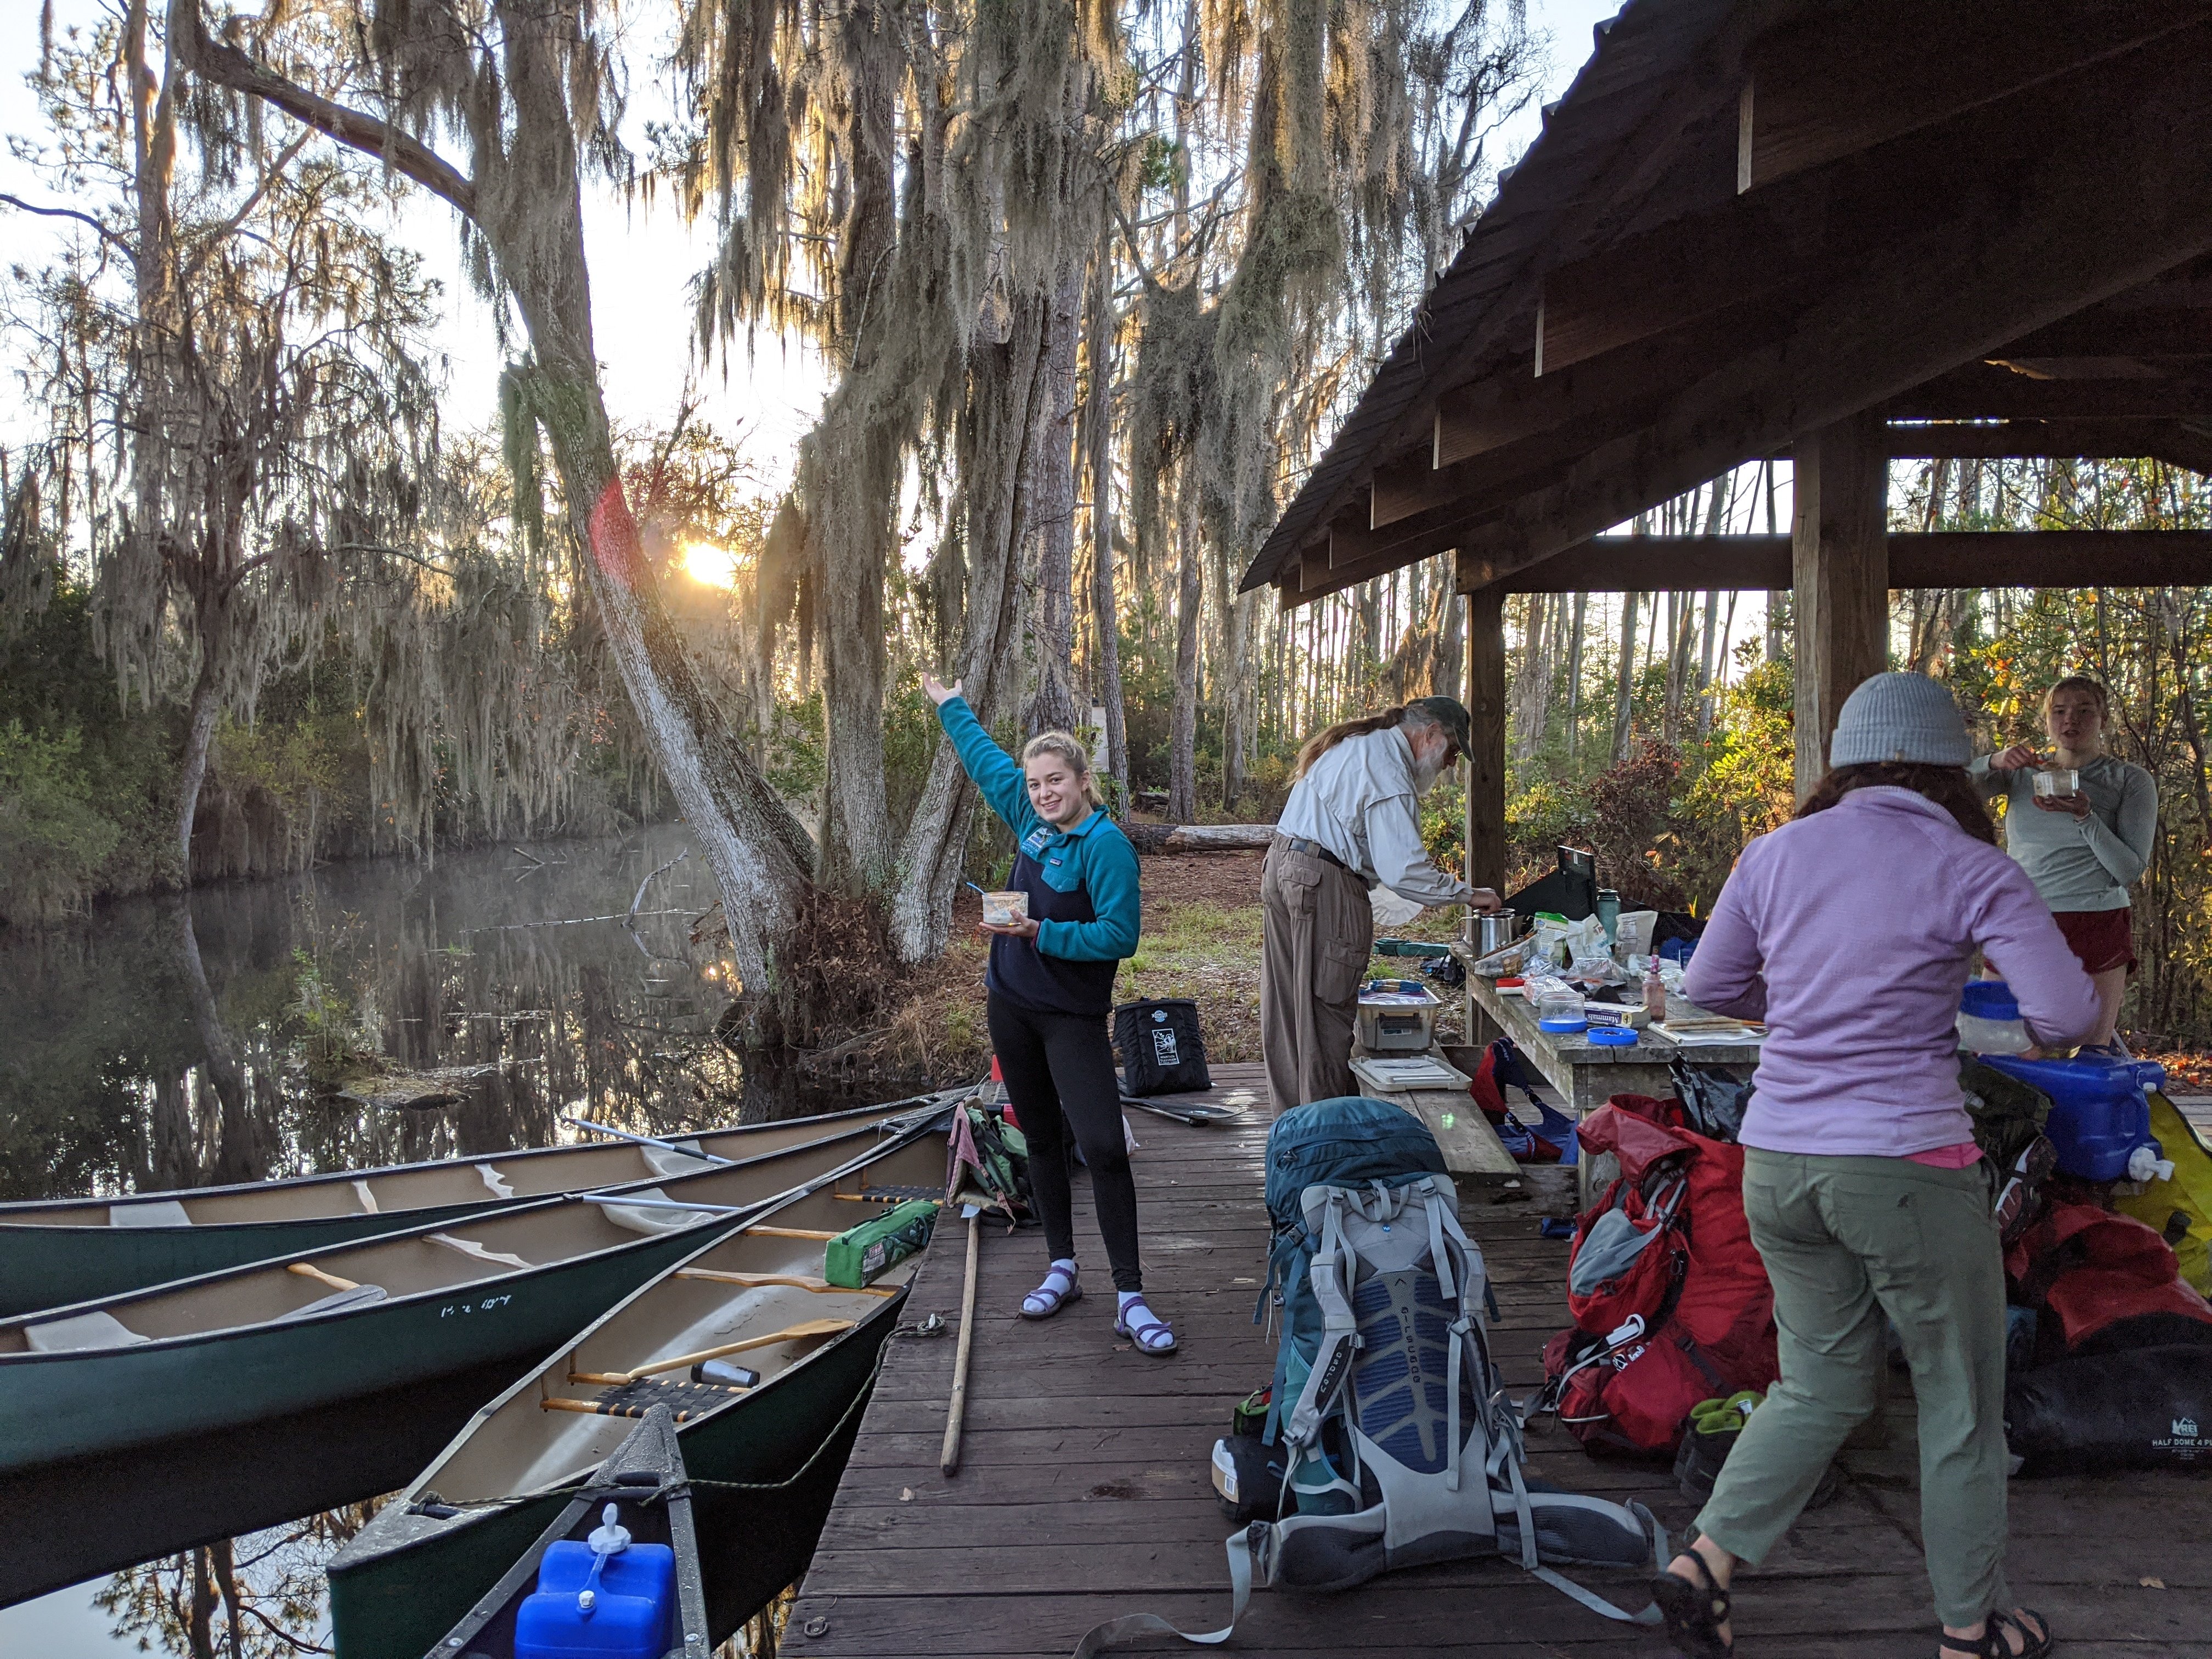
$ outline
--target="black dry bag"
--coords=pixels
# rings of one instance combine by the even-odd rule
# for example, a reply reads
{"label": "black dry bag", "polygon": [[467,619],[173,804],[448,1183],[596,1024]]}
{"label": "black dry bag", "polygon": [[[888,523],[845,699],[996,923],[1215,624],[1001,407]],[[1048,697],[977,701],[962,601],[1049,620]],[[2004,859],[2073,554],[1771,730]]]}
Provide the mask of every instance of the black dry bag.
{"label": "black dry bag", "polygon": [[2066,1358],[2015,1376],[2008,1382],[2005,1416],[2008,1449],[2026,1460],[2029,1474],[2065,1472],[2100,1473],[2117,1468],[2189,1468],[2212,1471],[2212,1367],[2203,1344],[2189,1343]]}
{"label": "black dry bag", "polygon": [[1121,1056],[1124,1092],[1133,1097],[1205,1091],[1212,1087],[1195,1002],[1188,999],[1144,1000],[1115,1007],[1113,1018],[1114,1039]]}

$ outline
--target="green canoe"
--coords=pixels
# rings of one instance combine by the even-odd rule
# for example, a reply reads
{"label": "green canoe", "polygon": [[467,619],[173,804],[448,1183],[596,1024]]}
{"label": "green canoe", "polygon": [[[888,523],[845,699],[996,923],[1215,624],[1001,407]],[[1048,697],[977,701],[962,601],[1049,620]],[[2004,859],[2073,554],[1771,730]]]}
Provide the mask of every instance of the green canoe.
{"label": "green canoe", "polygon": [[[478,1413],[462,1432],[342,1550],[328,1568],[334,1641],[341,1659],[425,1654],[495,1581],[629,1429],[631,1415],[663,1404],[672,1408],[694,1493],[712,1641],[718,1643],[805,1571],[829,1510],[880,1350],[896,1322],[915,1257],[894,1265],[866,1290],[836,1289],[823,1280],[823,1235],[853,1226],[869,1212],[856,1199],[869,1188],[888,1199],[943,1186],[943,1140],[936,1135],[884,1153],[864,1169],[757,1214],[739,1230],[700,1249],[625,1299]],[[757,1379],[696,1378],[690,1360],[719,1349]],[[726,1482],[752,1483],[768,1490],[733,1490]]]}
{"label": "green canoe", "polygon": [[[0,1318],[107,1297],[194,1275],[334,1246],[428,1223],[456,1220],[526,1200],[599,1188],[678,1172],[681,1161],[660,1148],[614,1140],[215,1187],[125,1195],[0,1203]],[[859,1124],[951,1098],[947,1093],[807,1118],[713,1130],[674,1138],[673,1146],[711,1158],[740,1159],[803,1144]]]}
{"label": "green canoe", "polygon": [[37,1517],[41,1547],[0,1559],[0,1606],[148,1558],[391,1490],[396,1446],[419,1461],[460,1425],[470,1409],[616,1302],[763,1206],[880,1148],[921,1138],[942,1115],[927,1109],[759,1158],[594,1195],[545,1199],[320,1251],[0,1322],[0,1513]]}

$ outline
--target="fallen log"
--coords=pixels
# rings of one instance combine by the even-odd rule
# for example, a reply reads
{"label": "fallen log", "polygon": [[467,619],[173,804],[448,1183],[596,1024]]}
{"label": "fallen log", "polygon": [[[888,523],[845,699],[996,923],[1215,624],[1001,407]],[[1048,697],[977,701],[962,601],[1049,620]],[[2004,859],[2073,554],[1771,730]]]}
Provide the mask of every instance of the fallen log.
{"label": "fallen log", "polygon": [[1124,826],[1124,833],[1140,854],[1265,850],[1275,832],[1273,825],[1225,824],[1179,825],[1132,823]]}

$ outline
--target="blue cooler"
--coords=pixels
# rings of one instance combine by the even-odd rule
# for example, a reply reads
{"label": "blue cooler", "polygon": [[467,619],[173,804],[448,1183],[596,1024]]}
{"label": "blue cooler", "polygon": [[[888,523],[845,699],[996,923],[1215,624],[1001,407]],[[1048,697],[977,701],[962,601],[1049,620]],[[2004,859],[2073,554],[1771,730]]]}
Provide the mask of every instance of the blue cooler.
{"label": "blue cooler", "polygon": [[674,1552],[665,1545],[634,1543],[607,1556],[592,1589],[592,1605],[587,1612],[580,1606],[580,1595],[591,1577],[594,1552],[586,1542],[567,1540],[552,1544],[543,1558],[536,1591],[525,1599],[518,1611],[514,1648],[514,1659],[659,1659],[678,1641]]}
{"label": "blue cooler", "polygon": [[2145,1090],[2163,1088],[2163,1067],[2149,1061],[2118,1061],[2085,1057],[2070,1060],[2030,1060],[2008,1055],[1987,1055],[1981,1062],[2048,1095],[2053,1104],[2044,1132],[2057,1148],[2059,1170],[2085,1181],[2106,1182],[2124,1179],[2130,1158],[2137,1146],[2158,1146],[2150,1132],[2150,1109]]}

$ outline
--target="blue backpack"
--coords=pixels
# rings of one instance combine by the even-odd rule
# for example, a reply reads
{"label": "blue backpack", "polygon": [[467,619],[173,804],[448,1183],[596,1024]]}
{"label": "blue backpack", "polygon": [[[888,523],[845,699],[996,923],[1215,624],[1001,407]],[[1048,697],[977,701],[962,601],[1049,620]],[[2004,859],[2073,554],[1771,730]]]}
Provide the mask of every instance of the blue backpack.
{"label": "blue backpack", "polygon": [[1279,1118],[1267,1140],[1266,1197],[1276,1229],[1267,1279],[1284,1315],[1266,1438],[1279,1444],[1285,1469],[1278,1519],[1254,1521],[1227,1540],[1232,1598],[1231,1625],[1216,1632],[1185,1633],[1155,1614],[1132,1614],[1096,1626],[1076,1649],[1078,1659],[1137,1634],[1172,1633],[1195,1643],[1218,1644],[1232,1632],[1255,1583],[1307,1589],[1345,1589],[1392,1568],[1498,1552],[1609,1619],[1656,1624],[1656,1607],[1631,1615],[1548,1569],[1545,1561],[1655,1566],[1666,1559],[1666,1534],[1647,1510],[1550,1489],[1524,1478],[1521,1410],[1499,1385],[1488,1351],[1483,1310],[1491,1299],[1481,1254],[1458,1224],[1456,1194],[1432,1136],[1412,1114],[1381,1100],[1342,1097],[1297,1108]]}

